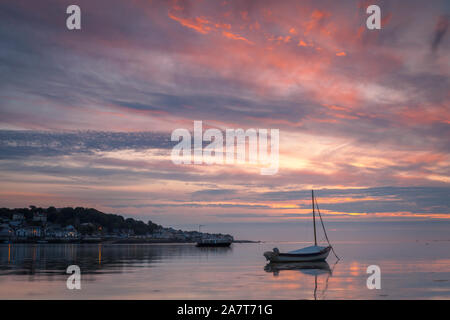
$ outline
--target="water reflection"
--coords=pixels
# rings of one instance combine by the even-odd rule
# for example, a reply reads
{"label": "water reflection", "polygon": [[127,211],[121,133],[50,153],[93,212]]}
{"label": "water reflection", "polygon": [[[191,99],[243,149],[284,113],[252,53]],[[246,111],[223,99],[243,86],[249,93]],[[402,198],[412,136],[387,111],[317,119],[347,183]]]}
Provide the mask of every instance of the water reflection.
{"label": "water reflection", "polygon": [[[450,241],[432,243],[428,245],[413,242],[394,245],[390,243],[340,244],[339,251],[344,258],[337,265],[333,265],[334,260],[330,258],[328,263],[291,263],[265,264],[263,253],[276,245],[272,243],[246,244],[233,244],[231,248],[199,248],[192,244],[60,244],[0,244],[0,299],[215,299],[423,299],[450,298]],[[372,264],[378,264],[382,270],[382,290],[368,290],[366,285],[367,277],[366,268]],[[66,286],[67,277],[66,270],[71,263],[80,266],[82,274],[82,290],[68,290]],[[299,243],[283,244],[285,250],[297,248]]]}
{"label": "water reflection", "polygon": [[[303,275],[314,277],[314,289],[313,294],[314,300],[316,300],[324,297],[326,292],[328,288],[328,280],[332,274],[332,270],[329,265],[326,261],[315,261],[311,262],[274,262],[268,263],[264,268],[265,272],[272,273],[276,277],[278,277],[281,271],[291,271],[295,270],[300,271]],[[318,298],[318,276],[322,275],[327,275],[324,283],[324,287],[321,291]],[[337,260],[333,267],[334,268],[338,262]]]}
{"label": "water reflection", "polygon": [[285,270],[298,270],[304,274],[313,276],[316,275],[331,273],[330,265],[325,261],[319,261],[317,262],[288,262],[284,263],[280,262],[274,263],[272,262],[267,264],[263,269],[267,272],[272,272],[275,277],[279,275],[280,271]]}
{"label": "water reflection", "polygon": [[129,267],[136,268],[149,267],[162,261],[177,259],[184,257],[199,256],[207,259],[211,256],[228,254],[233,250],[229,248],[198,248],[193,245],[117,245],[95,244],[9,244],[0,246],[0,275],[23,275],[44,274],[50,276],[56,274],[65,274],[66,269],[69,265],[76,264],[83,270],[83,274],[108,273],[121,273],[126,271]]}

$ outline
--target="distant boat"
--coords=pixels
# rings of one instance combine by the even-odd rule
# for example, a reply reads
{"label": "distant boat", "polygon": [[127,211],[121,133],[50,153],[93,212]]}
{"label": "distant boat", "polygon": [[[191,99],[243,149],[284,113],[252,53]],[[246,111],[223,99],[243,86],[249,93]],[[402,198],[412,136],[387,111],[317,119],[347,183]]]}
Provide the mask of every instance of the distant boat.
{"label": "distant boat", "polygon": [[228,247],[231,245],[232,241],[228,239],[218,238],[203,238],[195,245],[198,247]]}
{"label": "distant boat", "polygon": [[322,219],[319,211],[317,209],[320,219],[328,245],[325,247],[317,245],[315,209],[316,206],[318,208],[317,203],[314,196],[314,192],[312,189],[312,203],[313,215],[314,237],[314,245],[303,248],[285,253],[280,252],[277,247],[272,250],[274,251],[268,251],[264,253],[266,259],[271,262],[304,262],[321,261],[325,261],[329,254],[333,249],[328,239]]}
{"label": "distant boat", "polygon": [[[199,247],[228,247],[232,244],[232,239],[228,238],[229,237],[221,238],[214,236],[209,235],[203,237],[197,242],[196,246]],[[201,228],[205,225],[199,225],[199,233],[201,233]]]}

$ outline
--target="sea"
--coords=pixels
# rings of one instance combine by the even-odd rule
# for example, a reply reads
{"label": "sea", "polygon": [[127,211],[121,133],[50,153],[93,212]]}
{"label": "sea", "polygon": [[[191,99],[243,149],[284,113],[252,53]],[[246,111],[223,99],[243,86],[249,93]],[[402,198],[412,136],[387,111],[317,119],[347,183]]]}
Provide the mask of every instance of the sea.
{"label": "sea", "polygon": [[[262,254],[276,247],[281,251],[288,251],[312,245],[313,233],[309,224],[301,222],[289,223],[268,223],[210,224],[207,231],[230,233],[237,239],[259,241],[252,243],[234,243],[228,248],[200,248],[191,243],[143,244],[0,244],[0,299],[212,299],[392,299],[450,299],[450,222],[443,220],[430,221],[336,222],[326,223],[328,235],[337,257],[331,252],[326,262],[295,264],[269,264]],[[79,270],[79,289],[75,288],[73,274],[68,271],[69,266],[77,266]],[[318,243],[325,244],[324,235],[318,232]],[[374,277],[378,277],[378,287],[374,287]]]}

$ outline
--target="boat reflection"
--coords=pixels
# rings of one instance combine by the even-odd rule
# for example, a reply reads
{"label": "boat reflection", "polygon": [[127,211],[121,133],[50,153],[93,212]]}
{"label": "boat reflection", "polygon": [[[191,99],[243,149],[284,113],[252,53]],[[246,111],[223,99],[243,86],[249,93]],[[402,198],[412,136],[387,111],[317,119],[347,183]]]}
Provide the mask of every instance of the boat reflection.
{"label": "boat reflection", "polygon": [[[299,271],[303,274],[309,276],[314,276],[314,289],[313,294],[314,300],[323,299],[324,296],[328,288],[328,281],[333,272],[334,268],[338,262],[337,260],[331,269],[329,265],[326,261],[319,261],[315,262],[272,262],[267,264],[264,268],[265,272],[272,273],[275,277],[279,275],[281,271]],[[327,274],[327,276],[324,282],[324,287],[319,296],[318,295],[318,276]]]}
{"label": "boat reflection", "polygon": [[224,253],[231,252],[233,248],[234,247],[210,247],[204,246],[206,247],[201,247],[197,246],[197,250],[200,252],[205,252]]}
{"label": "boat reflection", "polygon": [[316,262],[285,262],[287,263],[279,262],[272,262],[267,264],[264,269],[267,272],[272,272],[275,277],[279,275],[280,271],[285,270],[298,270],[304,274],[310,275],[331,274],[331,270],[329,264],[325,261],[320,261]]}

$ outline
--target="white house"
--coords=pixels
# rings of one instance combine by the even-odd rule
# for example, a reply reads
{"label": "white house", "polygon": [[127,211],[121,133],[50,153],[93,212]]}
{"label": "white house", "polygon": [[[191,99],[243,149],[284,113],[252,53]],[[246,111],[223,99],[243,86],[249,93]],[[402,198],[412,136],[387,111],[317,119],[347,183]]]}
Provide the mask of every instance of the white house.
{"label": "white house", "polygon": [[32,220],[37,222],[41,222],[45,223],[47,220],[47,216],[45,214],[41,213],[35,213],[33,214],[33,218]]}
{"label": "white house", "polygon": [[22,213],[14,213],[12,219],[15,221],[21,221],[25,220],[24,214]]}
{"label": "white house", "polygon": [[79,235],[76,229],[71,225],[68,226],[64,228],[58,227],[54,227],[46,229],[46,237],[49,238],[60,239],[77,238]]}
{"label": "white house", "polygon": [[165,240],[173,238],[173,233],[168,231],[164,229],[157,229],[159,230],[154,230],[156,231],[152,234],[152,238],[157,239],[163,239]]}
{"label": "white house", "polygon": [[71,225],[69,225],[64,228],[65,236],[67,238],[74,238],[78,237],[78,233],[76,229]]}
{"label": "white house", "polygon": [[22,238],[26,238],[41,237],[42,233],[42,229],[40,227],[32,226],[29,226],[21,228],[17,230],[16,231],[16,236]]}

